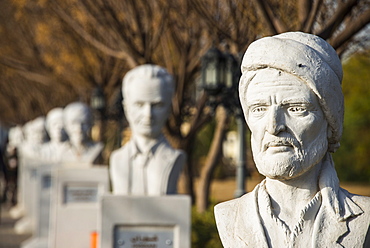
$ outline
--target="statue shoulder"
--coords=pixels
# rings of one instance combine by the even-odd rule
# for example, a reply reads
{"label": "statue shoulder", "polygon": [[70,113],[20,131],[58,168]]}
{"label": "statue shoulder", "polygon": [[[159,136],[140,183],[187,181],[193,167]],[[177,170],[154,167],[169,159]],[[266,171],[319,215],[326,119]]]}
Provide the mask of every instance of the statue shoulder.
{"label": "statue shoulder", "polygon": [[340,191],[344,196],[349,198],[355,203],[365,212],[367,212],[367,214],[370,214],[370,197],[366,196],[359,195],[355,194],[353,194],[342,188],[340,188]]}
{"label": "statue shoulder", "polygon": [[370,223],[370,197],[366,196],[358,195],[353,194],[351,198],[364,212],[368,217],[369,219],[369,225]]}
{"label": "statue shoulder", "polygon": [[[238,198],[220,203],[215,206],[214,210],[217,222],[217,218],[221,218],[226,217],[225,221],[228,221],[227,218],[230,217],[236,216],[241,205],[243,204],[243,209],[245,204],[249,204],[253,202],[255,198],[255,191],[252,191]],[[229,220],[233,222],[231,219]]]}
{"label": "statue shoulder", "polygon": [[[354,231],[350,232],[354,235],[348,235],[347,241],[353,244],[354,240],[359,242],[359,244],[364,244],[363,248],[364,247],[370,247],[370,197],[353,194],[349,193],[347,190],[340,188],[340,193],[341,197],[340,201],[344,203],[343,205],[345,209],[353,215],[349,220],[348,224],[350,229]],[[356,239],[351,239],[352,236]]]}
{"label": "statue shoulder", "polygon": [[354,194],[352,194],[352,198],[355,202],[357,201],[362,203],[368,206],[369,208],[370,206],[370,198],[369,196],[365,196]]}
{"label": "statue shoulder", "polygon": [[233,247],[247,247],[246,243],[235,236],[240,230],[240,228],[248,229],[248,225],[240,226],[240,223],[244,223],[244,219],[247,215],[251,214],[256,215],[256,213],[252,213],[244,210],[248,210],[248,206],[244,205],[249,205],[254,198],[254,192],[253,191],[247,194],[246,194],[239,198],[217,204],[214,208],[215,218],[218,231],[221,240],[224,247],[230,248]]}
{"label": "statue shoulder", "polygon": [[111,153],[110,158],[110,164],[114,163],[116,161],[120,161],[126,157],[128,156],[128,143],[126,143],[126,144],[118,149],[115,150]]}
{"label": "statue shoulder", "polygon": [[218,204],[214,207],[214,211],[216,220],[217,223],[218,221],[219,220],[223,219],[226,217],[225,221],[226,220],[230,217],[237,214],[236,208],[237,210],[238,208],[238,207],[240,199],[239,198],[231,200],[224,202],[222,202]]}
{"label": "statue shoulder", "polygon": [[94,143],[94,148],[97,150],[102,150],[104,148],[104,144],[101,142],[98,142]]}
{"label": "statue shoulder", "polygon": [[175,149],[175,151],[174,155],[177,161],[178,160],[185,161],[187,157],[186,153],[182,150],[178,149]]}
{"label": "statue shoulder", "polygon": [[176,149],[171,146],[167,140],[164,140],[161,145],[160,150],[161,156],[162,156],[167,159],[174,161],[185,161],[187,156],[186,157],[186,153],[182,150],[180,149]]}

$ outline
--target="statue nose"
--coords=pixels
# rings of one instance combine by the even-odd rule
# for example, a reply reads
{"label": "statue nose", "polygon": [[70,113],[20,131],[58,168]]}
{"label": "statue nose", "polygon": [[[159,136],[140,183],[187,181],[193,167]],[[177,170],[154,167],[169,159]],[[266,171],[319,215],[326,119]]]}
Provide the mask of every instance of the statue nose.
{"label": "statue nose", "polygon": [[143,107],[143,117],[149,119],[153,118],[152,117],[152,108],[151,104],[145,104]]}
{"label": "statue nose", "polygon": [[267,122],[267,128],[266,126],[267,132],[268,132],[273,135],[276,135],[281,132],[286,130],[286,126],[285,119],[283,114],[279,108],[275,107],[273,107],[269,110]]}

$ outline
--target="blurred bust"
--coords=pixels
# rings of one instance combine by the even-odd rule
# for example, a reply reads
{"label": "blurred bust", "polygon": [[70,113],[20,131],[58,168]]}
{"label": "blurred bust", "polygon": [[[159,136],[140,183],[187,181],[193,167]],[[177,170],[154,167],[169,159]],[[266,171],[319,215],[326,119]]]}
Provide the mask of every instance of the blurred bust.
{"label": "blurred bust", "polygon": [[10,129],[8,135],[8,142],[6,146],[6,155],[8,160],[8,164],[11,169],[16,168],[18,165],[18,150],[24,141],[24,136],[22,128],[20,125],[18,125],[11,128]]}
{"label": "blurred bust", "polygon": [[24,134],[25,138],[24,142],[20,145],[20,154],[21,158],[40,160],[40,151],[43,144],[48,140],[46,131],[45,126],[45,117],[42,116],[28,122],[24,125]]}
{"label": "blurred bust", "polygon": [[49,142],[45,143],[42,148],[42,154],[41,156],[43,160],[54,162],[61,162],[62,157],[67,147],[66,141],[67,137],[64,129],[63,118],[63,108],[54,108],[47,113],[46,120],[46,129],[50,139]]}
{"label": "blurred bust", "polygon": [[20,146],[24,141],[24,135],[23,131],[22,126],[18,125],[11,128],[10,128],[8,136],[8,146],[14,148],[16,148]]}
{"label": "blurred bust", "polygon": [[177,181],[185,160],[185,155],[182,151],[173,149],[168,142],[162,133],[162,129],[169,115],[171,107],[171,101],[174,90],[174,85],[172,76],[163,68],[155,65],[146,64],[137,67],[128,72],[122,82],[123,104],[124,110],[132,132],[132,136],[129,142],[119,149],[113,152],[110,158],[110,172],[114,194],[137,195],[154,195],[177,194]]}
{"label": "blurred bust", "polygon": [[90,134],[91,129],[93,120],[91,111],[89,107],[85,104],[80,102],[75,102],[68,105],[64,108],[63,115],[63,119],[64,127],[69,139],[68,147],[63,155],[62,162],[69,163],[80,163],[95,164],[101,162],[101,153],[103,148],[103,144],[92,141]]}

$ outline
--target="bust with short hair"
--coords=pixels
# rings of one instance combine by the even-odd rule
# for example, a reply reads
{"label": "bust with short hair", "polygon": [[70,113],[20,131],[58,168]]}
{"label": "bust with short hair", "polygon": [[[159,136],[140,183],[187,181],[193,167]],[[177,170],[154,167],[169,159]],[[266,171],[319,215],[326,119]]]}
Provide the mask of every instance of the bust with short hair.
{"label": "bust with short hair", "polygon": [[23,127],[25,139],[24,142],[19,145],[20,156],[22,159],[26,159],[39,160],[40,158],[40,150],[42,146],[48,139],[45,127],[45,117],[41,116],[26,123]]}
{"label": "bust with short hair", "polygon": [[165,69],[156,65],[145,64],[137,67],[129,71],[125,76],[122,83],[123,107],[132,132],[132,137],[124,146],[113,152],[110,158],[110,173],[113,191],[114,194],[133,195],[156,195],[177,194],[177,182],[185,160],[185,154],[181,151],[172,148],[162,133],[162,129],[169,115],[171,107],[171,101],[174,90],[174,85],[172,77]]}
{"label": "bust with short hair", "polygon": [[92,141],[90,134],[91,129],[93,120],[91,111],[89,107],[85,104],[81,102],[75,102],[69,104],[64,108],[63,115],[64,127],[69,139],[68,147],[66,151],[63,155],[62,162],[67,163],[76,163],[93,164],[97,164],[101,162],[101,155],[103,147],[102,143]]}
{"label": "bust with short hair", "polygon": [[251,132],[251,143],[254,161],[259,172],[266,177],[253,191],[239,198],[216,205],[215,210],[216,221],[220,237],[224,246],[228,248],[244,247],[362,247],[369,238],[370,210],[370,198],[351,194],[340,187],[331,154],[338,149],[343,127],[344,100],[341,88],[342,74],[341,63],[334,49],[324,40],[314,35],[298,32],[290,32],[257,40],[248,47],[241,65],[242,75],[239,85],[239,94],[245,118]]}
{"label": "bust with short hair", "polygon": [[63,116],[63,108],[58,107],[53,109],[49,111],[46,117],[46,124],[45,124],[47,132],[49,136],[50,140],[43,145],[41,151],[41,159],[52,162],[61,162],[63,156],[68,146],[66,140],[67,140],[67,136],[64,129]]}

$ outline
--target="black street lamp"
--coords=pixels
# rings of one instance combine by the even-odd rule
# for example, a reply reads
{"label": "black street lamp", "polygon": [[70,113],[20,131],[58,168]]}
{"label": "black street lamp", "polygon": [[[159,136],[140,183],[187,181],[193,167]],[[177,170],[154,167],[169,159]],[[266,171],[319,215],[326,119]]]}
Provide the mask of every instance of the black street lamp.
{"label": "black street lamp", "polygon": [[216,48],[211,48],[202,58],[202,87],[208,94],[214,97],[218,96],[216,104],[221,103],[231,111],[235,113],[238,128],[239,138],[239,154],[236,174],[237,180],[237,188],[234,194],[236,198],[246,193],[245,188],[246,165],[245,144],[245,124],[243,114],[241,110],[240,104],[237,92],[237,87],[240,75],[239,63],[231,53],[227,52],[223,53]]}
{"label": "black street lamp", "polygon": [[239,65],[237,61],[234,56],[231,53],[227,52],[225,53],[224,54],[224,80],[225,86],[227,90],[232,91],[231,93],[234,94],[237,87],[240,75],[239,71]]}
{"label": "black street lamp", "polygon": [[97,87],[93,89],[90,102],[90,105],[94,112],[97,112],[101,114],[104,111],[105,107],[105,98],[104,93],[101,87]]}
{"label": "black street lamp", "polygon": [[104,125],[104,121],[105,117],[104,113],[106,105],[104,93],[101,87],[97,87],[93,89],[90,101],[90,105],[93,111],[94,126],[96,126],[97,134],[96,140],[101,141],[103,140]]}
{"label": "black street lamp", "polygon": [[224,63],[225,62],[223,53],[216,48],[211,48],[202,58],[202,86],[207,93],[211,95],[218,95],[225,86],[224,75],[225,68]]}

